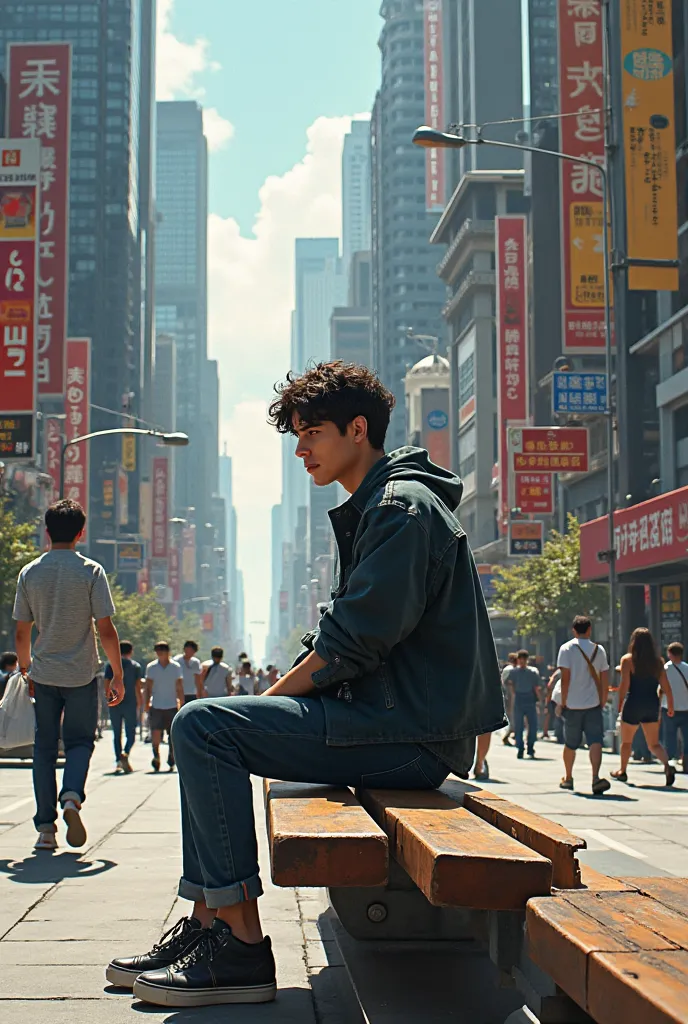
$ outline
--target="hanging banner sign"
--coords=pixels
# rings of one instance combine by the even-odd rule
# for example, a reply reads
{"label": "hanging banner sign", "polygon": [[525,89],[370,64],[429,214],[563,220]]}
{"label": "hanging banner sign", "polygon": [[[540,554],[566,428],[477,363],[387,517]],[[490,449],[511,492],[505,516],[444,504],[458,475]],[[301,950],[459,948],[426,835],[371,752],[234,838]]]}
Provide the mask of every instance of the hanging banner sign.
{"label": "hanging banner sign", "polygon": [[535,470],[541,473],[569,472],[589,472],[589,437],[587,428],[561,427],[528,427],[526,428],[509,428],[508,434],[510,466],[515,473]]}
{"label": "hanging banner sign", "polygon": [[[68,339],[66,345],[65,434],[67,440],[90,432],[90,383],[91,343],[90,339]],[[83,507],[88,519],[90,450],[89,442],[68,446],[65,455],[65,476],[63,484],[64,497],[76,501]]]}
{"label": "hanging banner sign", "polygon": [[151,556],[154,559],[168,559],[168,460],[166,456],[153,458],[153,526]]}
{"label": "hanging banner sign", "polygon": [[542,521],[534,521],[522,522],[517,521],[509,523],[509,556],[540,556],[543,551],[544,525]]}
{"label": "hanging banner sign", "polygon": [[554,513],[553,494],[553,479],[552,474],[542,473],[515,473],[515,492],[514,505],[524,514],[533,514],[550,515]]}
{"label": "hanging banner sign", "polygon": [[44,419],[45,468],[52,480],[52,500],[56,500],[60,492],[60,465],[62,442],[62,420],[54,416],[49,416]]}
{"label": "hanging banner sign", "polygon": [[[627,221],[627,255],[629,259],[678,260],[678,223],[672,17],[672,0],[621,0],[621,30],[623,119]],[[628,268],[628,285],[631,290],[679,290],[679,268],[635,267]]]}
{"label": "hanging banner sign", "polygon": [[[445,127],[443,83],[443,51],[442,0],[423,0],[424,20],[425,106],[426,125],[442,131]],[[436,148],[426,150],[426,209],[430,212],[441,212],[444,208],[446,184],[446,167],[444,150]]]}

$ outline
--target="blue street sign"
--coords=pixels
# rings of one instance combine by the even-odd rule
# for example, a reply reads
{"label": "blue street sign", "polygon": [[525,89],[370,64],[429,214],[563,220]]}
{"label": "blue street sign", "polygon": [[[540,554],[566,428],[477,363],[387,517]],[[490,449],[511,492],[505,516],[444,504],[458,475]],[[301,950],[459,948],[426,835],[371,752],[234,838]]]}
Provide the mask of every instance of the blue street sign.
{"label": "blue street sign", "polygon": [[429,427],[433,430],[440,430],[445,429],[448,425],[449,419],[447,413],[442,410],[434,410],[427,414],[427,422]]}
{"label": "blue street sign", "polygon": [[553,411],[555,415],[567,414],[588,415],[598,415],[606,412],[607,404],[607,378],[605,373],[577,372],[555,372],[552,391],[553,399]]}

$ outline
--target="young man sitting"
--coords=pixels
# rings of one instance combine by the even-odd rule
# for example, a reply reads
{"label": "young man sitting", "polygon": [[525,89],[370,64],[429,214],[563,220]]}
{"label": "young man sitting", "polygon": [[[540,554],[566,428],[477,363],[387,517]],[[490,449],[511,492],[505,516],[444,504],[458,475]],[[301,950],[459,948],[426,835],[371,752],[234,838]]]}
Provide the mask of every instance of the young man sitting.
{"label": "young man sitting", "polygon": [[148,955],[111,961],[106,974],[111,984],[133,986],[136,997],[167,1007],[269,1001],[276,995],[274,962],[269,938],[263,937],[257,904],[261,893],[250,774],[298,782],[396,789],[434,789],[453,771],[465,778],[474,758],[475,737],[506,725],[497,659],[481,586],[465,534],[454,515],[461,497],[462,483],[449,471],[433,464],[424,450],[405,447],[386,456],[383,447],[394,398],[369,368],[333,363],[316,366],[300,376],[288,375],[271,407],[271,420],[279,432],[296,436],[296,454],[317,486],[339,482],[352,497],[330,514],[339,552],[340,570],[332,601],[315,631],[304,638],[306,649],[294,666],[261,696],[206,699],[186,705],[176,717],[172,731],[181,783],[183,872],[178,894],[194,902],[193,915],[181,920]]}

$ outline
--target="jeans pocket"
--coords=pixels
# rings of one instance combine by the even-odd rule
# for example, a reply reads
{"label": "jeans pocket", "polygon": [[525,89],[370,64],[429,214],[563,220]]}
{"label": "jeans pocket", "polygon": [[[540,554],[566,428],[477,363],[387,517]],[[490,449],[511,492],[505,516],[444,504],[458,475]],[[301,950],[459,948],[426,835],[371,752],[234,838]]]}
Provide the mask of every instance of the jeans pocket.
{"label": "jeans pocket", "polygon": [[430,779],[421,766],[422,756],[419,752],[419,756],[396,767],[383,771],[361,775],[361,788],[370,789],[435,789],[439,783]]}

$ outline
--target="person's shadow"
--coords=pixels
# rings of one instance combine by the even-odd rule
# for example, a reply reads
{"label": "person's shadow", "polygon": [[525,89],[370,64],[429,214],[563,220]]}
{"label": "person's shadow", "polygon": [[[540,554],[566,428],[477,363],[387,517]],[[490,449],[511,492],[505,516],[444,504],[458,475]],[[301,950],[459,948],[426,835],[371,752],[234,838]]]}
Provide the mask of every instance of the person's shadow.
{"label": "person's shadow", "polygon": [[45,851],[38,851],[37,853],[22,860],[0,860],[0,871],[8,876],[11,881],[26,884],[58,883],[67,878],[89,878],[108,871],[117,866],[116,862],[102,859],[92,860],[81,860],[79,854],[65,851],[56,855]]}

